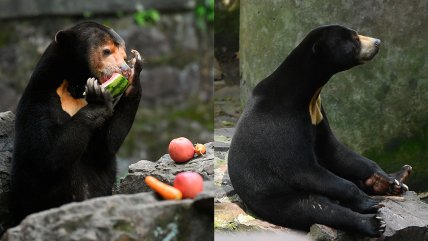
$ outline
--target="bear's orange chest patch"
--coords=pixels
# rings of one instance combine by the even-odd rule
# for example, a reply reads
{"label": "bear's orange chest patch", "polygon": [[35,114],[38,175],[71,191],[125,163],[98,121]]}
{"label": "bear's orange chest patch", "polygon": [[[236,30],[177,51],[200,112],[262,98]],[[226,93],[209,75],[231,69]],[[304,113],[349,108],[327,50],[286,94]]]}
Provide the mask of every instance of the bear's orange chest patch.
{"label": "bear's orange chest patch", "polygon": [[83,98],[79,98],[79,99],[74,98],[68,90],[68,81],[64,80],[60,87],[58,87],[56,91],[60,99],[62,109],[71,116],[75,115],[80,109],[87,105],[87,101]]}
{"label": "bear's orange chest patch", "polygon": [[317,125],[318,124],[323,120],[323,116],[321,110],[321,99],[320,95],[321,87],[320,89],[316,91],[309,104],[309,113],[311,118],[311,122],[313,125]]}

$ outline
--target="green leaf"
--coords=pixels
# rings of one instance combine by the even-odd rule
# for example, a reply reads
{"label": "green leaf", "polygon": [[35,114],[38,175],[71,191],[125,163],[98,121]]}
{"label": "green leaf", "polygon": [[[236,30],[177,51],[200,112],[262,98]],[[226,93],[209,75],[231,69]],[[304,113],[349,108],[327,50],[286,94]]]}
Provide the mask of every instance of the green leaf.
{"label": "green leaf", "polygon": [[134,19],[138,26],[143,27],[150,23],[155,23],[159,21],[160,19],[160,14],[157,10],[151,9],[149,10],[139,11],[134,14]]}
{"label": "green leaf", "polygon": [[204,6],[198,5],[200,6],[196,7],[195,11],[197,16],[204,16],[206,14],[206,10]]}
{"label": "green leaf", "polygon": [[207,21],[210,22],[214,22],[214,12],[210,12],[207,16]]}
{"label": "green leaf", "polygon": [[84,19],[85,18],[89,18],[92,17],[93,13],[90,11],[84,11],[83,14]]}

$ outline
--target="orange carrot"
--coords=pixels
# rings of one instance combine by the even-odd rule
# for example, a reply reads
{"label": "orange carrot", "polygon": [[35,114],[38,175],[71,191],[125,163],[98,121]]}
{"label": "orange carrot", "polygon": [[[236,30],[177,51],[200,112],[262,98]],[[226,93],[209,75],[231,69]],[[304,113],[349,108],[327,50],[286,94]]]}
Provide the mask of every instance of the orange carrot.
{"label": "orange carrot", "polygon": [[180,190],[174,187],[160,181],[154,177],[152,176],[147,176],[145,179],[146,184],[153,190],[161,195],[164,199],[171,200],[178,200],[182,199],[182,194]]}

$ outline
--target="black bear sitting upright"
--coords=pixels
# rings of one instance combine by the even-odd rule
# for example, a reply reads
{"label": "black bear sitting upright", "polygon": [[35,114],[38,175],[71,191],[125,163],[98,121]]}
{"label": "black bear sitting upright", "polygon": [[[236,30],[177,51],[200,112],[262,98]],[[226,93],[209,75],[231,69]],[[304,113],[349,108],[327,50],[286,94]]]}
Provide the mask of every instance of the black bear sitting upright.
{"label": "black bear sitting upright", "polygon": [[[142,69],[142,58],[136,50],[132,51],[133,56],[128,66],[124,40],[112,29],[93,22],[85,22],[57,33],[54,40],[45,51],[35,69],[18,105],[16,119],[16,135],[11,180],[12,202],[12,211],[16,224],[28,214],[58,206],[67,203],[111,194],[116,175],[116,164],[115,155],[129,131],[134,120],[141,96],[141,89],[139,75]],[[128,78],[130,85],[113,109],[111,94],[99,85],[109,79],[113,73],[121,73]],[[86,88],[86,99],[84,94]]]}
{"label": "black bear sitting upright", "polygon": [[379,202],[366,194],[398,195],[407,190],[407,186],[403,182],[411,172],[411,167],[406,165],[400,172],[388,175],[374,162],[353,152],[340,143],[333,135],[321,104],[320,91],[332,75],[368,61],[377,54],[380,44],[380,40],[359,35],[353,30],[337,25],[330,25],[317,28],[310,32],[275,71],[256,86],[238,123],[230,148],[228,159],[228,170],[233,187],[244,202],[256,215],[275,224],[305,230],[315,223],[323,224],[336,228],[360,233],[369,236],[378,236],[385,230],[385,222],[375,214],[380,207]]}

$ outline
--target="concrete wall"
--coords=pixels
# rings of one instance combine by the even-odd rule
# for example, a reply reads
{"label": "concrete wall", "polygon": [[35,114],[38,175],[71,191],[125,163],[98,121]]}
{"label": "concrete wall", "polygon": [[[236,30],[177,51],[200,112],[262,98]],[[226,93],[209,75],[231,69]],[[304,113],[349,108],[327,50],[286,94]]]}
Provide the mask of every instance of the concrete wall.
{"label": "concrete wall", "polygon": [[[245,102],[250,91],[257,83],[272,72],[311,29],[324,24],[340,24],[354,29],[364,35],[382,39],[382,45],[378,56],[371,62],[334,76],[322,91],[324,106],[328,114],[332,127],[339,139],[358,151],[370,153],[376,156],[379,150],[388,151],[397,151],[405,145],[410,153],[400,154],[401,160],[395,160],[401,163],[423,161],[428,153],[422,146],[428,147],[428,109],[428,1],[404,1],[382,0],[369,1],[351,0],[309,1],[275,0],[247,0],[241,2],[240,35],[240,61],[242,102]],[[418,151],[418,156],[411,155]],[[417,139],[417,143],[412,140]]]}

